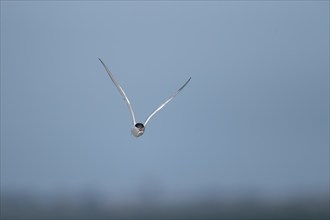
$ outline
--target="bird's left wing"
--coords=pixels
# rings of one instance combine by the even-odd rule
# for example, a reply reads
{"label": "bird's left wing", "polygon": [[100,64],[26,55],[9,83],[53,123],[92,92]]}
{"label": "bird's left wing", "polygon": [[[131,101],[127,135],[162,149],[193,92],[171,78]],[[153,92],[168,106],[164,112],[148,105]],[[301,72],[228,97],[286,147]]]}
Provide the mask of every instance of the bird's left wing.
{"label": "bird's left wing", "polygon": [[184,88],[189,82],[191,80],[191,76],[185,83],[185,84],[178,89],[175,93],[162,104],[149,115],[146,120],[144,124],[145,127],[146,125],[153,116],[159,111],[168,103]]}

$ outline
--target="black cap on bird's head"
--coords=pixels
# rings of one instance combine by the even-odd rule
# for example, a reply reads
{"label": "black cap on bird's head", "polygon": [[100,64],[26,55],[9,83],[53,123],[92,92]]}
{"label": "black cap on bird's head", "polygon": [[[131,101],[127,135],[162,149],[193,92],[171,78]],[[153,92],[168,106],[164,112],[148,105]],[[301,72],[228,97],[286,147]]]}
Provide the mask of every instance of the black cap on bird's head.
{"label": "black cap on bird's head", "polygon": [[135,126],[137,128],[141,131],[142,129],[142,132],[145,128],[143,124],[141,123],[136,123]]}

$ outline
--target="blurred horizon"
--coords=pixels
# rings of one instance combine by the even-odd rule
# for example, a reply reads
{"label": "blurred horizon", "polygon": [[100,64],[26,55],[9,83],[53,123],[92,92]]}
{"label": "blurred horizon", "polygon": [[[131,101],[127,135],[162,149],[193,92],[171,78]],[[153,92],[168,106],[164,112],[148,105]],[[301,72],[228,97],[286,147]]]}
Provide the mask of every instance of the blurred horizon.
{"label": "blurred horizon", "polygon": [[114,219],[139,219],[143,218],[152,219],[158,219],[162,218],[171,219],[196,219],[200,218],[207,219],[262,219],[266,218],[279,219],[329,219],[329,192],[322,191],[314,192],[299,192],[279,196],[258,192],[254,189],[250,189],[234,191],[223,191],[206,189],[173,198],[168,198],[163,190],[152,187],[150,188],[140,189],[125,195],[105,194],[95,189],[91,189],[77,192],[68,191],[48,193],[41,193],[37,190],[33,191],[26,190],[1,193],[1,201],[2,219],[97,219],[101,218]]}

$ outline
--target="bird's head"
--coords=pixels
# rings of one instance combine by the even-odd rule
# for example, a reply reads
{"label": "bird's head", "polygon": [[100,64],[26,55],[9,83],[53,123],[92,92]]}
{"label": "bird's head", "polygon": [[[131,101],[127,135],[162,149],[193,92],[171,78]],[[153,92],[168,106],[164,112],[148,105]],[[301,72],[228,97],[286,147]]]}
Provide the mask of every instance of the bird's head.
{"label": "bird's head", "polygon": [[132,128],[131,132],[133,136],[138,137],[142,135],[143,135],[145,128],[145,126],[141,123],[136,123],[134,127]]}

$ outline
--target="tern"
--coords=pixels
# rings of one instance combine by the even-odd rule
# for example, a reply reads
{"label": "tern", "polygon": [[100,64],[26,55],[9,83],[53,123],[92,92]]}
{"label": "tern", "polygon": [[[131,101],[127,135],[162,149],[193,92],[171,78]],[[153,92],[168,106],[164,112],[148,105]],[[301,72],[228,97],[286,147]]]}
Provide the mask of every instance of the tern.
{"label": "tern", "polygon": [[123,89],[116,80],[111,72],[108,68],[100,58],[98,58],[101,63],[105,69],[109,76],[123,98],[125,100],[129,110],[131,116],[132,122],[132,127],[131,132],[133,136],[138,137],[139,137],[144,134],[145,128],[147,124],[154,115],[159,111],[177,95],[189,82],[191,79],[191,77],[171,96],[162,104],[151,113],[147,118],[144,123],[138,123],[136,122],[134,113],[130,102],[128,98]]}

